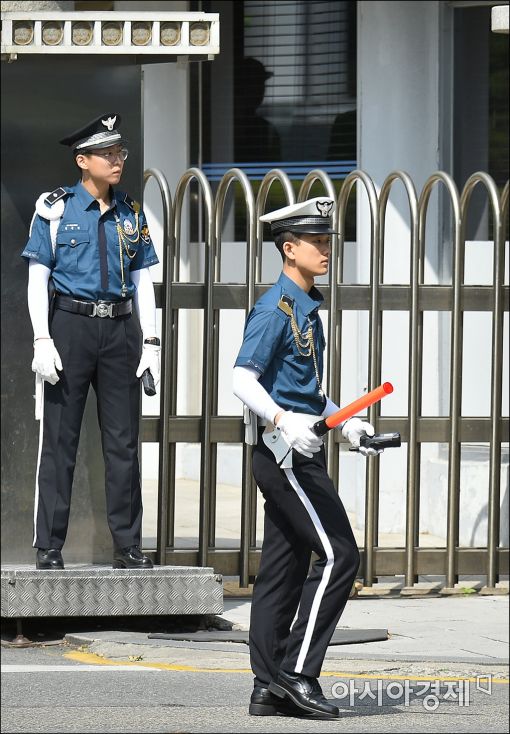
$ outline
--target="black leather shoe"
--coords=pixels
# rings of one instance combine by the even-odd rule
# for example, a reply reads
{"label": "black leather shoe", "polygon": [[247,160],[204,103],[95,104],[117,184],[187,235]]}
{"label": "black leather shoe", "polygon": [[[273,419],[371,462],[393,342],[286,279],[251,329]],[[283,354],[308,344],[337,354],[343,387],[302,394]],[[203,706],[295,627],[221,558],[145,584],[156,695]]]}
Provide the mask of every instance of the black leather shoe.
{"label": "black leather shoe", "polygon": [[302,716],[305,712],[289,700],[280,698],[272,694],[267,687],[255,686],[251,696],[249,708],[249,714],[257,716],[274,716],[281,714],[292,716]]}
{"label": "black leather shoe", "polygon": [[112,567],[115,568],[143,568],[141,569],[153,568],[153,564],[149,557],[143,554],[138,546],[134,545],[134,546],[127,547],[115,550]]}
{"label": "black leather shoe", "polygon": [[287,672],[281,669],[276,679],[269,684],[269,691],[280,698],[289,700],[305,712],[309,714],[321,715],[321,717],[336,718],[339,716],[339,709],[327,701],[324,696],[317,680],[313,678],[299,674]]}
{"label": "black leather shoe", "polygon": [[249,712],[250,715],[267,716],[277,715],[278,711],[277,706],[281,699],[271,693],[267,688],[255,686],[250,699]]}
{"label": "black leather shoe", "polygon": [[51,548],[45,549],[38,547],[36,557],[36,569],[49,570],[60,569],[64,569],[64,564],[61,552],[59,549]]}

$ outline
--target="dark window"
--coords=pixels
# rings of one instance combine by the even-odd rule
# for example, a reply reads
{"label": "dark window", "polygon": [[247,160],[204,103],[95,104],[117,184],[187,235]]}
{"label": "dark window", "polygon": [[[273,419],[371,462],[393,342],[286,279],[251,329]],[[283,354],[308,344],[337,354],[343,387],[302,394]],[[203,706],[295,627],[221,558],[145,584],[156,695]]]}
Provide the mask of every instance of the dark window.
{"label": "dark window", "polygon": [[[471,174],[478,171],[488,172],[501,192],[508,177],[509,149],[508,46],[508,36],[495,33],[491,30],[491,8],[487,7],[455,8],[454,101],[454,128],[453,133],[454,179],[460,191]],[[479,185],[474,190],[470,204],[466,239],[492,239],[492,218],[489,214],[487,196],[483,187]]]}
{"label": "dark window", "polygon": [[492,33],[490,42],[489,55],[489,174],[493,177],[501,192],[508,178],[509,174],[509,46],[508,35]]}
{"label": "dark window", "polygon": [[[211,115],[234,113],[234,159],[223,163],[317,163],[330,165],[330,161],[356,162],[356,1],[333,2],[318,0],[247,0],[232,3],[233,20],[228,25],[223,17],[222,39],[225,33],[233,35],[233,110],[215,109],[210,94],[212,69],[211,64],[191,65],[192,79],[191,89],[192,109],[195,119],[194,133],[195,155],[200,148],[203,163],[217,162],[208,137]],[[192,9],[217,12],[214,2],[192,3]],[[339,172],[332,171],[333,178],[344,178]],[[201,110],[202,125],[195,120]],[[201,100],[196,89],[201,84]]]}
{"label": "dark window", "polygon": [[299,0],[295,2],[279,2],[272,0],[248,0],[237,5],[244,18],[243,45],[235,64],[236,93],[235,98],[235,161],[301,162],[324,163],[329,160],[343,160],[354,163],[356,158],[356,77],[355,68],[356,6],[354,2],[323,2],[319,0]]}
{"label": "dark window", "polygon": [[[318,0],[247,0],[232,3],[225,13],[225,3],[205,2],[193,4],[191,9],[212,12],[223,11],[221,36],[232,43],[232,109],[221,108],[211,92],[219,67],[209,64],[191,65],[192,162],[200,166],[214,185],[233,164],[244,170],[257,194],[259,183],[271,168],[281,168],[289,175],[297,192],[306,174],[315,167],[324,170],[330,175],[338,192],[346,175],[356,167],[356,2],[349,0],[334,2]],[[211,129],[220,118],[234,123],[230,159],[216,150]],[[235,207],[235,238],[245,238],[245,209],[241,204]],[[286,204],[283,192],[272,187],[271,208]],[[323,192],[322,186],[316,183],[309,195],[316,196]],[[235,197],[241,203],[241,193],[237,185]]]}

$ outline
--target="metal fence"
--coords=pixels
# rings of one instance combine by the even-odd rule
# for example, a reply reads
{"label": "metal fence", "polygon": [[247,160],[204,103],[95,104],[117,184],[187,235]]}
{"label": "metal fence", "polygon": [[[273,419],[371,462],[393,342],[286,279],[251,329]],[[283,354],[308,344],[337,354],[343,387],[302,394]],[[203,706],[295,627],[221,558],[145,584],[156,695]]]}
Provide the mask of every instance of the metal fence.
{"label": "metal fence", "polygon": [[[405,575],[405,586],[412,586],[421,574],[444,575],[446,587],[453,587],[461,574],[486,574],[486,587],[493,589],[501,574],[508,574],[508,548],[499,545],[501,444],[509,438],[509,419],[502,416],[503,340],[504,311],[508,311],[509,286],[504,285],[505,223],[508,214],[509,182],[500,196],[492,178],[483,172],[473,173],[460,193],[451,177],[440,170],[429,177],[418,197],[413,181],[405,172],[395,171],[386,178],[378,196],[372,178],[362,170],[352,171],[345,179],[338,197],[330,177],[319,169],[307,174],[296,197],[299,202],[309,197],[311,188],[319,182],[325,194],[338,200],[333,223],[340,234],[333,237],[329,286],[321,286],[328,312],[328,393],[338,404],[340,393],[342,311],[367,310],[369,314],[368,390],[381,383],[382,319],[385,310],[409,312],[409,384],[407,416],[381,417],[379,403],[368,408],[368,420],[380,431],[399,431],[408,445],[407,468],[405,548],[378,547],[379,460],[367,461],[364,544],[360,569],[367,587],[379,576]],[[256,514],[257,492],[251,473],[251,447],[243,444],[240,544],[238,550],[215,547],[216,476],[217,443],[243,443],[244,429],[242,418],[217,415],[219,319],[221,309],[249,309],[268,286],[261,283],[262,226],[258,217],[264,212],[271,187],[276,183],[282,187],[288,203],[296,201],[292,184],[285,173],[275,168],[264,177],[256,196],[244,171],[233,167],[222,177],[214,196],[208,178],[198,168],[191,168],[178,180],[173,202],[167,182],[160,170],[147,169],[143,182],[155,179],[162,195],[164,243],[163,268],[165,282],[156,285],[157,305],[162,308],[162,366],[160,417],[143,417],[141,441],[159,441],[157,562],[166,565],[213,566],[218,573],[239,577],[240,586],[246,586],[258,570],[260,550],[256,545]],[[490,416],[472,418],[461,416],[463,312],[468,311],[492,312],[491,399]],[[459,547],[459,515],[461,443],[486,442],[490,447],[487,544],[481,548]],[[447,546],[431,548],[419,547],[420,451],[424,442],[448,443]],[[449,416],[421,416],[423,360],[423,316],[426,311],[451,312],[450,350],[451,358]],[[203,371],[201,416],[177,416],[177,346],[180,309],[203,309]],[[198,549],[177,549],[174,544],[176,443],[199,442],[201,447],[200,501]],[[494,236],[493,281],[491,286],[469,286],[464,284],[466,224],[472,193],[477,186],[485,188],[490,208]],[[397,180],[404,186],[409,206],[410,238],[410,276],[408,285],[387,285],[382,282],[386,211],[391,190]],[[451,209],[453,254],[451,285],[424,284],[425,236],[429,199],[435,187],[443,188]],[[356,285],[342,283],[346,214],[349,197],[356,184],[365,188],[370,214],[370,284]],[[246,284],[220,283],[221,245],[225,200],[234,181],[241,187],[246,205],[247,231]],[[180,282],[181,217],[186,194],[192,181],[199,183],[205,226],[205,282],[189,283]],[[327,441],[329,472],[335,482],[339,477],[339,435]]]}

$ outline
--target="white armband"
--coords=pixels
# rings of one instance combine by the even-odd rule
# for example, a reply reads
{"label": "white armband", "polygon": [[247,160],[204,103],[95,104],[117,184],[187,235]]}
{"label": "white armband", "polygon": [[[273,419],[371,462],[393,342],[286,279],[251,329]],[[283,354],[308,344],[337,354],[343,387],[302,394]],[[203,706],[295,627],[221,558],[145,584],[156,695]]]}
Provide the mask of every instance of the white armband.
{"label": "white armband", "polygon": [[50,269],[46,266],[32,259],[29,263],[29,270],[27,296],[29,312],[34,334],[34,340],[41,338],[49,338],[48,309],[49,305],[48,300],[48,282],[50,275]]}
{"label": "white armband", "polygon": [[152,279],[148,267],[137,270],[131,272],[131,279],[135,287],[134,303],[137,311],[144,339],[147,338],[157,336],[156,327],[156,308],[154,288]]}
{"label": "white armband", "polygon": [[258,381],[261,375],[256,370],[246,367],[238,366],[233,369],[233,392],[252,412],[269,422],[273,423],[275,415],[283,410],[274,401],[266,390]]}
{"label": "white armband", "polygon": [[326,404],[322,414],[323,417],[326,418],[338,411],[340,410],[340,407],[335,404],[327,395],[326,397]]}
{"label": "white armband", "polygon": [[[326,395],[326,405],[323,411],[322,416],[326,418],[339,411],[341,408],[335,403]],[[336,426],[341,430],[347,421],[345,420]]]}

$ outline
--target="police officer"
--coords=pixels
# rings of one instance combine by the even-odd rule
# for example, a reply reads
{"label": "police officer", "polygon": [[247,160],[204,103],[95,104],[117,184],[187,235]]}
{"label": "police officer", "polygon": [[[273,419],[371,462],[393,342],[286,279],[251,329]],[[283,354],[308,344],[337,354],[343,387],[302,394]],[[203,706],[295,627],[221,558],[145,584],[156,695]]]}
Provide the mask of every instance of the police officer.
{"label": "police officer", "polygon": [[[335,202],[327,197],[319,197],[263,215],[261,221],[270,222],[272,235],[283,260],[283,270],[277,282],[259,299],[247,318],[243,342],[234,367],[234,392],[259,418],[258,442],[253,451],[253,474],[265,500],[264,536],[259,572],[254,584],[250,628],[250,656],[255,679],[249,710],[252,715],[311,714],[334,719],[340,710],[325,699],[318,681],[327,647],[351,591],[359,563],[359,552],[345,509],[327,473],[322,440],[310,429],[320,416],[329,416],[339,409],[325,394],[322,386],[324,337],[319,311],[323,298],[314,285],[314,278],[327,273],[330,254],[331,218]],[[353,417],[341,425],[343,435],[358,448],[362,434],[374,435],[372,425]],[[276,435],[288,448],[278,454],[271,441]],[[360,447],[362,455],[376,454],[380,451]],[[312,550],[317,557],[309,571]]]}
{"label": "police officer", "polygon": [[152,561],[140,551],[142,508],[138,458],[140,375],[150,373],[158,385],[160,342],[156,335],[156,314],[154,290],[148,267],[158,262],[143,212],[132,198],[117,189],[128,153],[120,128],[120,114],[110,111],[59,141],[70,147],[82,178],[75,186],[64,186],[38,198],[29,238],[22,255],[28,262],[28,306],[34,333],[34,356],[32,368],[36,375],[36,404],[40,396],[40,439],[36,478],[33,546],[37,548],[36,565],[37,569],[64,569],[61,550],[67,534],[73,477],[82,418],[90,384],[95,389],[105,468],[107,517],[114,544],[113,568],[152,568]]}

